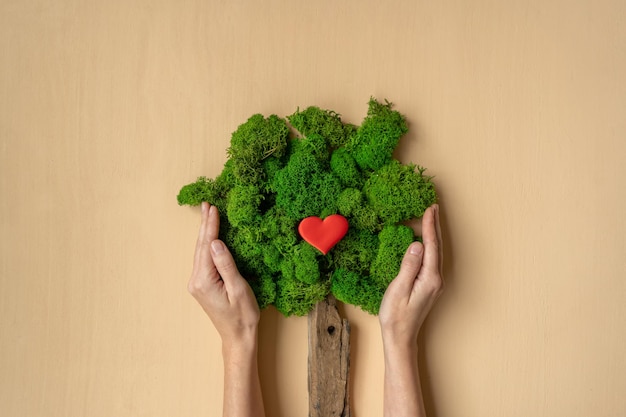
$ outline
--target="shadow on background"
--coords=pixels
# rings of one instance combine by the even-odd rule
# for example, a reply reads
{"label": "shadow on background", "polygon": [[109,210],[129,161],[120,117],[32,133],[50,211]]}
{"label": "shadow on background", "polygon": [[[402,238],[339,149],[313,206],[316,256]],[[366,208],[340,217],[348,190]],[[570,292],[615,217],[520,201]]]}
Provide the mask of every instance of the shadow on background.
{"label": "shadow on background", "polygon": [[279,417],[283,415],[280,406],[280,402],[277,375],[277,355],[276,344],[278,328],[278,324],[281,317],[280,313],[272,306],[262,311],[258,334],[259,346],[258,358],[259,376],[262,383],[262,392],[265,408],[267,415],[271,415]]}

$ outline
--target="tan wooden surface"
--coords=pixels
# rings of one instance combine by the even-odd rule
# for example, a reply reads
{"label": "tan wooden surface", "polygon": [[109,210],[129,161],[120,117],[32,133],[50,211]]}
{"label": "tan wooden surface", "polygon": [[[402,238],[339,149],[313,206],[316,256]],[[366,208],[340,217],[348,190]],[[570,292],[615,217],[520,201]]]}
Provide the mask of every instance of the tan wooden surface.
{"label": "tan wooden surface", "polygon": [[[336,110],[349,122],[361,123],[370,95],[394,101],[411,123],[397,156],[424,165],[435,178],[441,197],[447,288],[422,333],[420,358],[430,417],[626,416],[626,263],[626,3],[620,0],[328,1],[0,0],[0,415],[10,417],[219,416],[221,412],[222,367],[218,336],[186,290],[199,218],[198,210],[176,206],[177,188],[201,175],[216,176],[225,160],[230,133],[253,113],[286,115],[312,104]],[[261,378],[269,417],[294,417],[307,415],[307,318],[284,319],[271,308],[262,315],[260,341]],[[351,367],[353,416],[381,416],[383,361],[378,320],[349,306],[341,308],[352,326]]]}

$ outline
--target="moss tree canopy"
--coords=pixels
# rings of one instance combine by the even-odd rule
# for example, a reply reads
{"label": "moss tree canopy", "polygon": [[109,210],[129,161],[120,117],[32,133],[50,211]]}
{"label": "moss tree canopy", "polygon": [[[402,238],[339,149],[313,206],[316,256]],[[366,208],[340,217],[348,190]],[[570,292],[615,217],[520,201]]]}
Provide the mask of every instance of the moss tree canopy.
{"label": "moss tree canopy", "polygon": [[[420,215],[437,200],[432,178],[423,174],[425,169],[412,164],[404,165],[393,158],[393,151],[408,128],[404,116],[392,109],[392,104],[371,99],[366,117],[360,126],[343,123],[337,112],[311,107],[287,117],[253,115],[233,133],[227,161],[221,174],[214,179],[202,177],[182,188],[178,196],[178,204],[197,205],[206,200],[219,208],[221,221],[220,236],[229,247],[242,274],[248,279],[261,308],[272,305],[285,315],[305,315],[330,293],[343,302],[353,304],[372,314],[377,314],[385,289],[397,273],[406,248],[415,238],[412,230],[401,223]],[[325,217],[332,214],[343,214],[349,221],[349,232],[326,256],[300,238],[297,232],[299,221],[310,216]],[[298,133],[290,138],[289,123]]]}

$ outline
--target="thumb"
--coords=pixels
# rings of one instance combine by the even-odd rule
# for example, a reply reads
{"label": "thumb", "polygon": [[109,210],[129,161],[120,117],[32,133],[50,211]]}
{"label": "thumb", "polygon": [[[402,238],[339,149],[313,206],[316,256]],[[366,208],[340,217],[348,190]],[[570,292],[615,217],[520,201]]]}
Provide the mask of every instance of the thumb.
{"label": "thumb", "polygon": [[223,242],[219,240],[213,240],[211,243],[211,247],[212,259],[219,274],[224,282],[227,286],[231,285],[233,281],[237,279],[240,275],[231,253]]}
{"label": "thumb", "polygon": [[412,289],[418,274],[421,268],[424,250],[423,245],[419,242],[413,242],[408,248],[401,263],[400,270],[394,281],[398,281],[396,285],[404,292],[409,293]]}

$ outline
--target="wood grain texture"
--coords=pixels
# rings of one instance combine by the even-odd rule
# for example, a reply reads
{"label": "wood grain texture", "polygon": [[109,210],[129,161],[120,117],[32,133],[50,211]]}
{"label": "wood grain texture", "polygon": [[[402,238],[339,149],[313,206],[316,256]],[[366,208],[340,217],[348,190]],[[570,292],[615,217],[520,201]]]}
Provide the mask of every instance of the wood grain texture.
{"label": "wood grain texture", "polygon": [[341,317],[337,308],[337,300],[332,296],[328,296],[325,300],[318,303],[308,315],[309,347],[308,370],[309,404],[309,417],[350,417],[349,375],[350,363],[350,326],[348,320]]}
{"label": "wood grain texture", "polygon": [[[626,332],[626,117],[626,4],[623,0],[329,1],[108,0],[0,0],[0,415],[10,417],[221,416],[222,367],[219,337],[186,290],[199,221],[199,211],[175,204],[179,187],[202,175],[214,177],[222,170],[231,133],[253,113],[288,115],[311,104],[338,111],[346,122],[361,123],[371,95],[392,101],[408,119],[410,130],[401,142],[397,157],[426,166],[439,191],[444,235],[446,289],[421,332],[420,361],[429,417],[626,416]],[[262,313],[259,353],[261,378],[268,417],[307,416],[307,318],[284,318],[272,308]],[[351,413],[360,417],[381,416],[383,358],[378,319],[350,306],[339,306],[351,324]]]}

